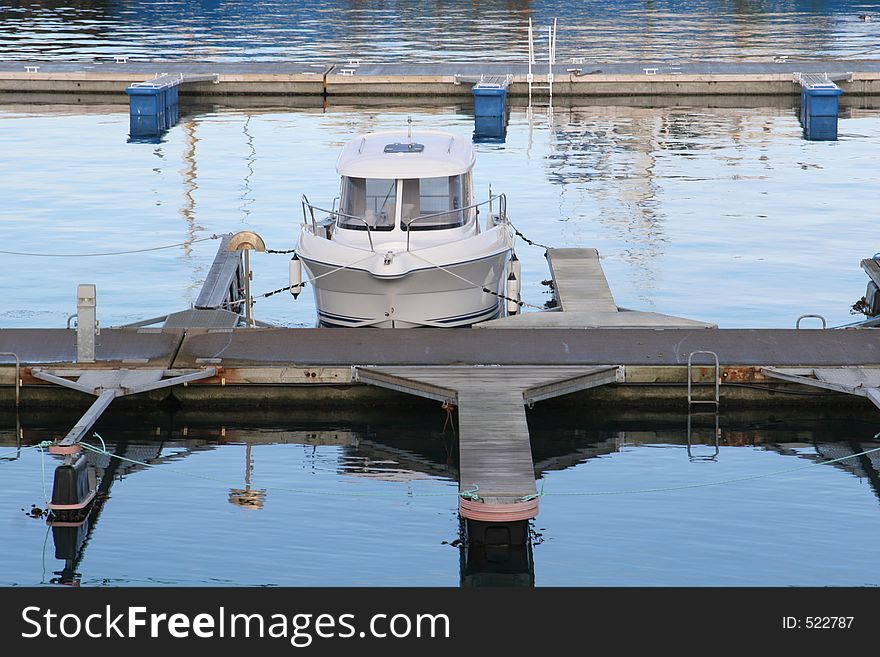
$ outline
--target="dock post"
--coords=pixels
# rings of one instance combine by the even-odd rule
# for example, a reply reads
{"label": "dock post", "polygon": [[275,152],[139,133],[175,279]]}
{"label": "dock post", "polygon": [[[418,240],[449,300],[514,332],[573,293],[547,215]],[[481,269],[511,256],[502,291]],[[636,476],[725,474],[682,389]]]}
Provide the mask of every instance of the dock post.
{"label": "dock post", "polygon": [[95,362],[95,339],[97,326],[96,311],[96,286],[92,284],[79,284],[77,290],[77,334],[76,338],[77,352],[77,363],[90,363]]}
{"label": "dock post", "polygon": [[252,250],[262,252],[266,251],[265,243],[259,235],[250,231],[241,231],[231,236],[226,249],[231,252],[238,251],[244,251],[244,287],[245,299],[244,297],[246,326],[249,328],[256,326],[256,322],[253,317],[253,300],[251,296],[250,285],[252,277],[249,260],[249,251]]}

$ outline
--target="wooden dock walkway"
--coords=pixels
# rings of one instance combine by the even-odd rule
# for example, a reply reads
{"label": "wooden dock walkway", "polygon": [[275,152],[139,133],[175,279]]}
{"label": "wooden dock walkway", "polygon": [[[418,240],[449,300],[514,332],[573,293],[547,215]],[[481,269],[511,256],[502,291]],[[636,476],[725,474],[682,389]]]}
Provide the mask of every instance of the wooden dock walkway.
{"label": "wooden dock walkway", "polygon": [[467,520],[483,522],[519,522],[535,517],[539,511],[534,469],[525,406],[541,400],[623,380],[622,369],[615,366],[590,367],[438,366],[432,367],[356,367],[353,376],[356,381],[452,404],[458,407],[459,447],[459,513]]}

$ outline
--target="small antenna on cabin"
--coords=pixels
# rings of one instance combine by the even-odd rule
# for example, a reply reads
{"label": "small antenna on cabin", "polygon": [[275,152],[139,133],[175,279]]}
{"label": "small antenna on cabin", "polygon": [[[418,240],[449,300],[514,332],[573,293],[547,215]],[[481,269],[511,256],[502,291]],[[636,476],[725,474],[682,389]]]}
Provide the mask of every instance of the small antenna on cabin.
{"label": "small antenna on cabin", "polygon": [[409,143],[412,143],[412,120],[411,116],[409,116],[407,121],[408,125],[408,132],[407,136]]}

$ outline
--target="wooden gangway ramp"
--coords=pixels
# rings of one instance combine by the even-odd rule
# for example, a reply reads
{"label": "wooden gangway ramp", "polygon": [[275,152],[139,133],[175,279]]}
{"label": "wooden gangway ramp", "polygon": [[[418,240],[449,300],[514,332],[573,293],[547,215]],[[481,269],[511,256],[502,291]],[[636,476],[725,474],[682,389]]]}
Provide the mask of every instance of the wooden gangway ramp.
{"label": "wooden gangway ramp", "polygon": [[598,250],[591,248],[570,248],[566,249],[548,249],[547,256],[558,303],[563,312],[618,312],[617,306],[601,265]]}
{"label": "wooden gangway ramp", "polygon": [[491,366],[450,366],[354,367],[353,378],[357,381],[456,405],[458,409],[459,443],[459,512],[467,520],[486,522],[518,522],[535,517],[538,512],[538,500],[525,406],[546,399],[623,380],[623,368],[615,366],[569,367]]}
{"label": "wooden gangway ramp", "polygon": [[478,328],[610,328],[626,329],[641,328],[658,329],[681,328],[718,328],[715,324],[657,313],[631,310],[618,307],[602,267],[598,251],[593,248],[553,248],[546,251],[558,307],[556,311],[530,312],[480,323]]}

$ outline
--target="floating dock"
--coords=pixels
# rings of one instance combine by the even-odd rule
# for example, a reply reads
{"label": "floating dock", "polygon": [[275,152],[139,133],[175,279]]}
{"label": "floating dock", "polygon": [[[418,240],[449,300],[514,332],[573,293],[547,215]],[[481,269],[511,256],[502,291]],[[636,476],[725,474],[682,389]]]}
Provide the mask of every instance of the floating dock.
{"label": "floating dock", "polygon": [[601,265],[597,249],[581,248],[562,249],[550,249],[546,251],[559,312],[547,312],[527,313],[480,323],[476,327],[485,328],[641,328],[659,329],[680,328],[717,328],[716,324],[655,313],[622,309],[617,306]]}
{"label": "floating dock", "polygon": [[[353,375],[355,381],[431,399],[458,407],[460,492],[459,511],[462,518],[473,521],[482,535],[487,529],[482,523],[514,523],[535,517],[538,512],[538,498],[535,486],[535,472],[524,405],[532,406],[535,402],[622,380],[621,368],[611,367],[441,366],[356,368]],[[490,539],[500,543],[523,542],[525,538],[508,535]]]}
{"label": "floating dock", "polygon": [[[269,96],[424,96],[471,97],[473,79],[509,78],[508,95],[529,96],[528,65],[488,63],[372,64],[362,61],[309,63],[281,62],[197,62],[181,60],[135,61],[120,57],[97,61],[0,61],[0,93],[123,94],[128,86],[163,76],[183,76],[193,82],[180,89],[181,95],[198,96],[248,95]],[[796,95],[801,92],[800,79],[806,75],[826,76],[835,81],[846,94],[880,95],[880,60],[780,61],[754,62],[608,63],[592,62],[585,58],[574,58],[569,62],[552,66],[552,94],[553,98],[619,96],[709,96]],[[549,96],[547,73],[533,73],[532,96]]]}
{"label": "floating dock", "polygon": [[[425,398],[458,411],[460,492],[459,511],[472,541],[485,544],[525,544],[528,520],[537,516],[539,503],[525,407],[553,399],[580,404],[654,405],[677,408],[690,416],[694,404],[725,405],[779,405],[786,401],[819,405],[880,404],[880,343],[872,329],[719,329],[707,322],[618,308],[595,249],[548,249],[547,254],[558,309],[516,315],[464,329],[343,329],[237,328],[241,316],[227,309],[248,272],[235,245],[243,234],[223,239],[195,308],[96,333],[94,285],[79,285],[77,329],[0,329],[0,351],[9,363],[0,367],[0,394],[25,410],[34,405],[92,402],[78,423],[48,449],[66,458],[57,471],[53,510],[81,510],[92,502],[79,442],[114,400],[134,399],[141,405],[157,404],[171,396],[185,405],[219,409],[311,404],[405,404],[399,393]],[[862,264],[872,276],[878,264],[873,259]]]}

